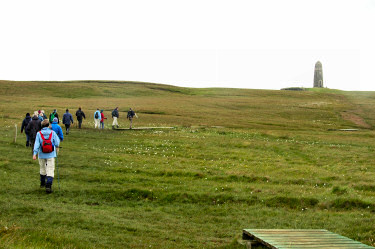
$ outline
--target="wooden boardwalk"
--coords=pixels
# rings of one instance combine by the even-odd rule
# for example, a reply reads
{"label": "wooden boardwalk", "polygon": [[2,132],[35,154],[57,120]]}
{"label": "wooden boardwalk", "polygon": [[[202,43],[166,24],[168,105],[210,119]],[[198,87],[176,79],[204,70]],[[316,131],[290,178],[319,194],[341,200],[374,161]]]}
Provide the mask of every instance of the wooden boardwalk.
{"label": "wooden boardwalk", "polygon": [[326,230],[306,229],[243,229],[243,239],[262,244],[270,248],[277,249],[310,249],[314,248],[321,249],[351,249],[356,248],[360,249],[365,248],[375,248],[350,239],[346,237],[336,234]]}

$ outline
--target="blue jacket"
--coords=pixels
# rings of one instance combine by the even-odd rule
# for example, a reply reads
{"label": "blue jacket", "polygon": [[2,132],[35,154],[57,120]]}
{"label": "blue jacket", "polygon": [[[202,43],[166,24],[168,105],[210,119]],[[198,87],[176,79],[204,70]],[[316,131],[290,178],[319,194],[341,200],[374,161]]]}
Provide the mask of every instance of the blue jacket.
{"label": "blue jacket", "polygon": [[63,124],[70,125],[72,123],[73,125],[73,119],[72,114],[71,114],[68,112],[66,112],[63,116]]}
{"label": "blue jacket", "polygon": [[[97,110],[94,114],[94,119],[98,119],[101,120],[101,114],[99,110]],[[95,118],[95,114],[98,113],[98,118]]]}
{"label": "blue jacket", "polygon": [[51,125],[53,131],[56,133],[60,140],[62,142],[64,138],[63,136],[63,132],[61,127],[59,126],[57,122],[53,122]]}
{"label": "blue jacket", "polygon": [[[55,132],[50,129],[46,127],[45,127],[39,132],[37,133],[36,137],[33,151],[33,155],[34,155],[38,154],[38,158],[43,159],[53,158],[56,157],[56,147],[58,147],[60,143],[60,140]],[[41,137],[40,132],[41,132],[46,139],[48,139],[50,135],[52,135],[52,139],[51,139],[53,146],[54,144],[55,149],[53,152],[49,153],[43,153],[42,150],[42,143],[43,141]]]}

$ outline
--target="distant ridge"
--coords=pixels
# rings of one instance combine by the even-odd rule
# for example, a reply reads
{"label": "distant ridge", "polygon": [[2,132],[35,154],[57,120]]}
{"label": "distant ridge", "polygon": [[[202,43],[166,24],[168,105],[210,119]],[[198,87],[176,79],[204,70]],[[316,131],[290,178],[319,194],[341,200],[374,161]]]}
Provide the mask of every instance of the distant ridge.
{"label": "distant ridge", "polygon": [[280,90],[284,90],[297,91],[306,91],[306,89],[302,87],[291,87],[287,88],[283,88]]}

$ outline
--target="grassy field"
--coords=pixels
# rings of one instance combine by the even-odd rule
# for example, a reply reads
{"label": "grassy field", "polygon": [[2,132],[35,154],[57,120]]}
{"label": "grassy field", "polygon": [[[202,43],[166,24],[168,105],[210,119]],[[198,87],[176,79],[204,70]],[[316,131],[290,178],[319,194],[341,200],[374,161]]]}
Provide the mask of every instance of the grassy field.
{"label": "grassy field", "polygon": [[[244,228],[266,228],[325,229],[375,247],[375,131],[375,92],[348,92],[326,89],[311,89],[302,92],[211,88],[207,89],[182,88],[165,85],[136,82],[0,82],[0,248],[245,248],[238,243]],[[81,130],[73,127],[70,134],[65,137],[58,159],[59,183],[55,177],[53,194],[47,196],[39,186],[39,164],[32,160],[30,149],[25,147],[25,134],[20,135],[20,126],[26,112],[43,109],[49,114],[56,107],[61,117],[67,107],[74,113],[80,105],[87,117]],[[119,123],[122,128],[128,127],[126,112],[131,106],[140,117],[133,122],[135,127],[174,126],[172,130],[134,130],[114,131],[110,129],[112,111],[117,105],[120,111]],[[103,110],[108,119],[105,130],[94,130],[93,114],[97,107]],[[14,142],[16,123],[18,127],[18,139]],[[360,129],[354,132],[339,131],[350,128]]]}

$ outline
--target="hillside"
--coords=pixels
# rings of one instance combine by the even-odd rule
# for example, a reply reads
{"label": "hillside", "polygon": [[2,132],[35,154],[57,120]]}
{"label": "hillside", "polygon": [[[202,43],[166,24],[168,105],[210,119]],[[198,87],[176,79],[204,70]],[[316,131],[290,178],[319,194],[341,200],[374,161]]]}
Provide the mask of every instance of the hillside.
{"label": "hillside", "polygon": [[[84,81],[58,82],[22,82],[0,81],[0,248],[243,248],[238,242],[243,228],[307,228],[326,229],[375,247],[375,184],[374,133],[375,121],[375,92],[350,92],[327,89],[310,89],[306,91],[286,91],[210,88],[187,88],[139,82]],[[67,107],[73,114],[80,105],[87,115],[82,131],[73,127],[70,135],[65,137],[58,160],[60,182],[55,177],[53,194],[47,196],[38,186],[39,164],[32,160],[30,149],[25,147],[24,133],[20,135],[20,125],[26,113],[43,108],[49,114],[55,107],[61,116]],[[114,131],[110,129],[112,111],[117,105],[120,110],[120,127],[127,127],[126,112],[131,106],[140,117],[134,121],[135,127],[174,126],[173,130]],[[105,131],[93,130],[93,115],[96,108],[103,109],[108,119]],[[15,123],[18,127],[18,138],[14,144]],[[359,129],[354,132],[346,132],[339,129]]]}
{"label": "hillside", "polygon": [[[190,127],[198,125],[209,126],[219,126],[256,129],[260,128],[279,129],[310,129],[345,128],[362,125],[370,129],[375,123],[371,109],[375,104],[375,92],[347,92],[331,90],[299,92],[287,91],[256,90],[212,88],[204,89],[183,88],[158,84],[131,82],[80,82],[18,82],[0,81],[1,92],[3,100],[0,107],[0,113],[7,113],[7,108],[11,104],[13,109],[11,118],[22,119],[29,106],[35,109],[45,109],[49,112],[56,108],[62,113],[67,108],[75,110],[80,106],[91,115],[98,108],[109,112],[119,105],[121,112],[126,112],[130,106],[143,116],[139,121],[141,125],[156,124],[164,124]],[[349,121],[355,120],[354,116],[363,121],[357,124]]]}

